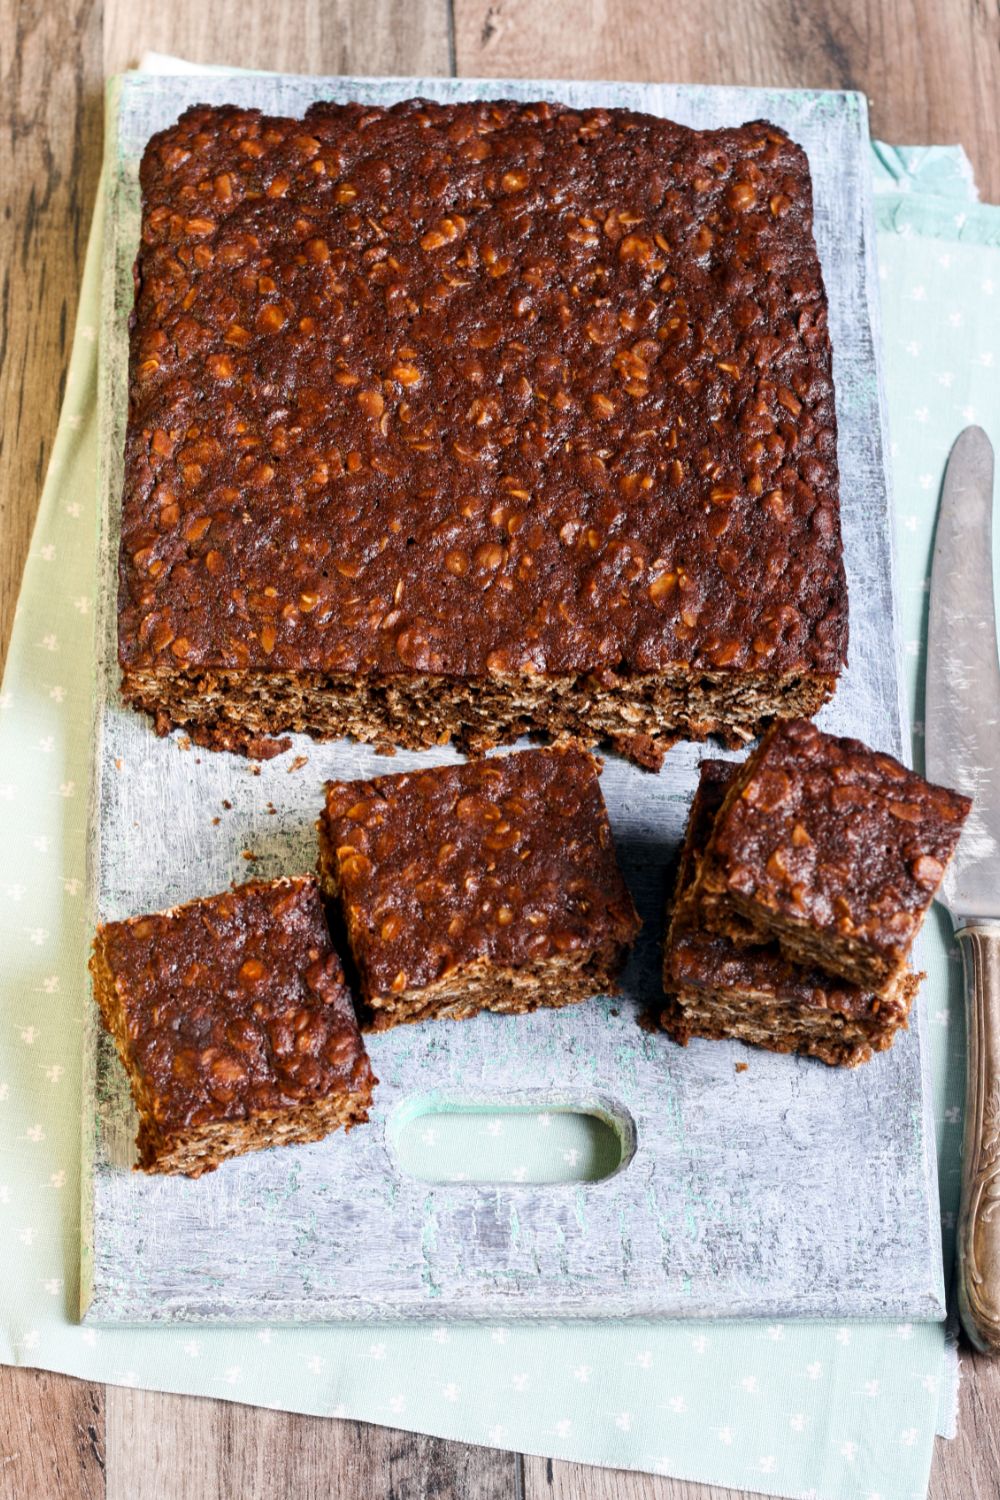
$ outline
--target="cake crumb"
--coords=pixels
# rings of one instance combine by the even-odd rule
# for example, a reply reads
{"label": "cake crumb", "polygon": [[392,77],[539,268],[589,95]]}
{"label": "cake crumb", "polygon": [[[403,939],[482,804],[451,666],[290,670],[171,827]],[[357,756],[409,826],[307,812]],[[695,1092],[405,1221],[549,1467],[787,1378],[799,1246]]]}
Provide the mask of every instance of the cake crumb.
{"label": "cake crumb", "polygon": [[735,1071],[738,1073],[743,1073],[748,1071],[748,1064],[745,1062],[739,1062],[735,1064]]}
{"label": "cake crumb", "polygon": [[661,770],[667,751],[676,743],[679,737],[666,734],[654,738],[644,732],[633,734],[615,734],[610,737],[611,746],[620,755],[647,770],[657,773]]}
{"label": "cake crumb", "polygon": [[249,849],[244,849],[242,852],[242,857],[246,860],[252,862],[257,861],[258,857],[255,852]]}
{"label": "cake crumb", "polygon": [[224,809],[228,811],[232,809],[232,803],[227,799],[223,799],[221,804]]}
{"label": "cake crumb", "polygon": [[211,821],[213,826],[219,825],[222,819],[218,816],[213,817]]}
{"label": "cake crumb", "polygon": [[287,768],[287,773],[290,774],[297,771],[303,767],[308,763],[308,756],[304,755],[298,755],[292,761]]}
{"label": "cake crumb", "polygon": [[191,738],[186,734],[182,734],[178,736],[176,744],[181,751],[186,752],[191,749]]}
{"label": "cake crumb", "polygon": [[248,758],[255,760],[267,760],[272,759],[286,752],[291,746],[292,740],[286,736],[275,738],[268,736],[260,736],[248,739],[246,743],[245,752]]}
{"label": "cake crumb", "polygon": [[[291,747],[292,741],[288,736],[254,735],[236,725],[208,727],[201,724],[191,727],[190,734],[181,737],[203,748],[225,751],[251,759],[267,760],[284,753]],[[166,727],[162,732],[168,732],[172,722],[168,716],[164,722]],[[157,732],[161,733],[159,716],[157,722]]]}

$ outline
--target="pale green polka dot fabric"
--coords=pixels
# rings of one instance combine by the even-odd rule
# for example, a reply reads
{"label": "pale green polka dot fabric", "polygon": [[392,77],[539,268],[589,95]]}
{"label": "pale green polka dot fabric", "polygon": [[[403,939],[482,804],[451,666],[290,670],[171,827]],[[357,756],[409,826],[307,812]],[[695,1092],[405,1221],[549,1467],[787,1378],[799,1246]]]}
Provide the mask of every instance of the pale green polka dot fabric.
{"label": "pale green polka dot fabric", "polygon": [[[63,412],[18,607],[0,712],[0,988],[0,1359],[89,1377],[405,1427],[456,1439],[819,1500],[920,1500],[925,1497],[934,1433],[953,1409],[954,1373],[941,1327],[793,1325],[551,1326],[97,1331],[76,1326],[81,1017],[90,1000],[85,974],[84,878],[94,576],[98,222],[90,246]],[[899,550],[899,600],[918,763],[928,567],[936,503],[949,444],[965,423],[979,420],[1000,442],[1000,210],[978,206],[967,162],[957,149],[895,150],[876,146],[874,160]],[[932,917],[925,949],[929,977],[922,998],[930,1020],[945,1224],[952,1231],[958,1187],[963,1031],[954,954],[943,919]],[[602,1142],[566,1117],[523,1120],[486,1116],[475,1122],[479,1165],[516,1180],[600,1171]],[[407,1147],[420,1169],[443,1180],[469,1174],[468,1122],[420,1121]]]}

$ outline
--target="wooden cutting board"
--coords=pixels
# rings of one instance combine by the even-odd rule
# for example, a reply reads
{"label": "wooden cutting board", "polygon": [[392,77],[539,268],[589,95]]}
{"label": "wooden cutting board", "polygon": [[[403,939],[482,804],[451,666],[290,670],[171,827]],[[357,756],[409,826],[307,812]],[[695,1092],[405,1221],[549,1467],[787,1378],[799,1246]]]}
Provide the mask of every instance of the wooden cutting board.
{"label": "wooden cutting board", "polygon": [[[623,865],[645,925],[619,996],[554,1012],[407,1027],[369,1039],[379,1086],[370,1126],[309,1146],[248,1155],[195,1182],[133,1173],[135,1121],[124,1073],[90,1006],[85,1038],[82,1314],[87,1322],[325,1322],[337,1320],[778,1317],[942,1319],[944,1312],[935,1159],[921,1001],[910,1029],[888,1054],[853,1072],[715,1042],[682,1048],[638,1026],[639,1015],[660,997],[660,948],[668,868],[680,837],[702,749],[679,745],[656,777],[608,755],[601,779]],[[902,756],[907,743],[899,690],[884,408],[880,385],[875,245],[869,198],[867,115],[861,94],[615,84],[433,79],[321,79],[221,73],[205,77],[128,75],[111,90],[104,185],[107,205],[100,383],[102,516],[89,899],[94,922],[162,908],[246,878],[304,871],[315,867],[315,827],[325,778],[363,776],[455,759],[448,750],[380,759],[368,747],[297,740],[288,754],[256,768],[236,757],[184,749],[177,735],[163,741],[119,700],[115,634],[116,564],[126,402],[127,328],[139,226],[138,164],[147,138],[194,102],[233,102],[298,115],[314,100],[511,97],[633,107],[703,128],[768,117],[786,128],[809,153],[835,355],[844,533],[851,598],[851,668],[820,722]],[[399,1124],[423,1108],[587,1109],[611,1124],[621,1140],[622,1166],[604,1181],[536,1185],[428,1184],[404,1172],[395,1143]]]}

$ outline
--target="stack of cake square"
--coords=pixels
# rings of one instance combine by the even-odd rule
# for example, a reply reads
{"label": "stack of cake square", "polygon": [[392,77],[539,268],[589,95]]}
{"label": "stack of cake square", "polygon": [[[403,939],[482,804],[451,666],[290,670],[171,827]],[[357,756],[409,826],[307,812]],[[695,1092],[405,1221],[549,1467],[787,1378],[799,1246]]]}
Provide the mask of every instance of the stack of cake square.
{"label": "stack of cake square", "polygon": [[804,719],[775,724],[744,764],[705,760],[689,818],[664,951],[665,1029],[683,1045],[692,1037],[736,1038],[771,1050],[809,1054],[831,1064],[855,1066],[890,1046],[898,1029],[905,1026],[920,980],[908,963],[913,941],[945,873],[971,804],[963,795],[931,784],[895,760],[852,739],[829,736]]}

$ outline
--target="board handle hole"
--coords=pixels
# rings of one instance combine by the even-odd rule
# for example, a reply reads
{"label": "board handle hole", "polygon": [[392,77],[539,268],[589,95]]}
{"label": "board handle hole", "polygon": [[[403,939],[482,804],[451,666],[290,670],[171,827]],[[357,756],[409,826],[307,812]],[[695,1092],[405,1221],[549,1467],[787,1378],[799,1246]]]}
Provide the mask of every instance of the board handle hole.
{"label": "board handle hole", "polygon": [[432,1184],[531,1186],[603,1182],[627,1168],[636,1151],[636,1127],[628,1109],[603,1095],[571,1100],[548,1093],[527,1092],[498,1097],[431,1094],[406,1099],[394,1110],[387,1123],[387,1140],[399,1172]]}

